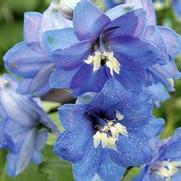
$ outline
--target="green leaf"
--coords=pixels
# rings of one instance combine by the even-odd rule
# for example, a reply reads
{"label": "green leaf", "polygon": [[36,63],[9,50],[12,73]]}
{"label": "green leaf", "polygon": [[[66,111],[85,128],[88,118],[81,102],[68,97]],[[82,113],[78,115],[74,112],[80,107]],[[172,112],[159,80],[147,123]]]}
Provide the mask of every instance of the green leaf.
{"label": "green leaf", "polygon": [[44,155],[44,159],[45,161],[40,165],[40,169],[42,173],[46,175],[49,181],[73,181],[74,179],[73,180],[71,165],[68,163],[62,160],[61,160],[52,153],[52,148],[51,146],[47,146],[45,147],[43,155]]}
{"label": "green leaf", "polygon": [[135,177],[136,176],[140,173],[139,172],[140,169],[136,167],[131,169],[130,169],[123,179],[121,180],[124,181],[132,181]]}

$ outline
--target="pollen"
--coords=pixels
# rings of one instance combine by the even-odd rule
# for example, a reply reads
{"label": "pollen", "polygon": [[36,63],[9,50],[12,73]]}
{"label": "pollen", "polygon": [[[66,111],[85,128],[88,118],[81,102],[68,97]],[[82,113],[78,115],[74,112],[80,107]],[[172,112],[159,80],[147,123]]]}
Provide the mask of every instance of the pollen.
{"label": "pollen", "polygon": [[85,59],[85,63],[88,64],[92,64],[93,66],[93,70],[94,72],[98,70],[99,70],[100,67],[105,64],[109,69],[110,70],[110,74],[113,76],[115,71],[116,74],[119,74],[120,72],[120,64],[116,58],[114,56],[113,52],[106,52],[106,51],[104,52],[96,51],[94,55],[90,55],[86,61]]}
{"label": "pollen", "polygon": [[116,120],[111,120],[113,121],[108,121],[106,125],[98,130],[93,137],[94,147],[97,148],[100,144],[102,147],[103,148],[109,148],[115,150],[116,150],[116,142],[117,142],[120,135],[126,136],[126,137],[128,136],[128,132],[125,126],[118,122],[116,124]]}
{"label": "pollen", "polygon": [[181,167],[181,161],[171,161],[173,162],[167,161],[163,161],[162,160],[161,165],[156,172],[157,174],[164,178],[170,179],[173,175],[179,171]]}

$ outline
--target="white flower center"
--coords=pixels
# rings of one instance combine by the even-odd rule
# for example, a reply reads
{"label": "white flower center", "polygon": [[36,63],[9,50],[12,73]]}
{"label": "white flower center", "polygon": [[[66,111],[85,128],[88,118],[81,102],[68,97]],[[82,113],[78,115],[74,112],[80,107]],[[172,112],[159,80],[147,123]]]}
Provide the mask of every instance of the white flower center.
{"label": "white flower center", "polygon": [[163,161],[162,160],[161,165],[156,172],[157,174],[164,178],[168,178],[166,179],[168,180],[177,172],[181,169],[181,161],[175,161],[169,162],[171,161]]}
{"label": "white flower center", "polygon": [[104,148],[106,148],[106,147],[111,149],[116,150],[116,142],[118,139],[120,134],[121,135],[128,136],[128,132],[125,126],[124,126],[120,123],[113,123],[118,120],[120,121],[125,117],[119,113],[120,114],[116,114],[116,120],[108,121],[106,125],[98,131],[96,133],[93,137],[94,145],[95,149],[96,148],[100,145]]}
{"label": "white flower center", "polygon": [[94,72],[98,70],[101,66],[102,62],[104,62],[106,66],[110,69],[110,75],[111,73],[112,77],[114,72],[118,74],[120,73],[120,64],[116,58],[114,56],[113,52],[104,52],[96,51],[94,55],[90,55],[86,61],[85,59],[85,63],[88,64],[93,64],[93,70]]}

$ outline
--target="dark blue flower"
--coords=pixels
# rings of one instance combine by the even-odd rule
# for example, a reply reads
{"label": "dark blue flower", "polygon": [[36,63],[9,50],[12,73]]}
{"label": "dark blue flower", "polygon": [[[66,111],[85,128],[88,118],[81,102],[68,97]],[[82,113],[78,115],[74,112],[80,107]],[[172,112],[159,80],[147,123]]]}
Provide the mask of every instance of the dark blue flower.
{"label": "dark blue flower", "polygon": [[144,181],[142,180],[149,181],[163,181],[167,180],[178,181],[181,179],[181,151],[180,153],[181,147],[181,129],[179,128],[178,128],[172,138],[170,138],[161,142],[157,140],[154,140],[152,145],[154,150],[154,156],[151,162],[143,167],[140,174],[139,175],[135,180],[136,181]]}
{"label": "dark blue flower", "polygon": [[41,107],[30,97],[20,95],[15,92],[17,86],[15,81],[9,77],[5,76],[4,78],[0,78],[0,119],[1,117],[0,126],[0,147],[8,150],[7,160],[6,167],[7,174],[11,176],[16,176],[26,168],[31,161],[35,162],[38,165],[41,161],[41,150],[47,139],[48,131],[53,133],[58,132],[57,127],[51,121]]}
{"label": "dark blue flower", "polygon": [[154,118],[151,113],[152,109],[152,105],[150,102],[150,95],[144,92],[130,91],[126,91],[117,80],[111,79],[107,81],[103,89],[97,95],[92,97],[92,99],[87,95],[83,98],[79,98],[77,104],[70,104],[62,106],[59,111],[60,120],[65,130],[59,137],[54,147],[54,152],[60,157],[73,163],[73,171],[75,179],[79,181],[88,181],[96,175],[99,175],[104,181],[118,181],[124,173],[125,167],[132,166],[137,166],[143,163],[146,163],[151,160],[152,156],[151,148],[148,143],[149,139],[157,135],[162,130],[163,124],[163,120]]}
{"label": "dark blue flower", "polygon": [[114,77],[122,83],[127,88],[140,88],[140,84],[144,81],[144,76],[141,76],[145,69],[157,62],[160,57],[160,51],[154,45],[140,37],[145,30],[146,24],[146,15],[144,10],[142,9],[137,10],[126,13],[125,7],[121,10],[125,10],[123,16],[123,11],[116,9],[108,10],[105,14],[97,8],[90,2],[83,0],[74,8],[73,19],[73,28],[68,28],[52,31],[45,33],[44,40],[51,54],[51,57],[56,67],[50,78],[50,86],[56,88],[72,88],[74,95],[79,95],[88,91],[92,91],[96,92],[100,91],[104,84],[109,78]]}
{"label": "dark blue flower", "polygon": [[18,91],[23,94],[28,94],[32,93],[37,96],[43,95],[43,94],[47,93],[50,89],[48,82],[49,82],[49,77],[54,68],[53,64],[50,60],[48,56],[48,51],[44,45],[42,41],[42,37],[44,32],[49,30],[67,27],[69,27],[72,25],[71,21],[67,20],[62,16],[58,10],[58,6],[56,1],[52,1],[49,8],[42,14],[35,12],[26,12],[24,16],[24,41],[18,44],[13,47],[5,54],[4,59],[5,65],[8,70],[21,78],[21,81],[19,86]]}

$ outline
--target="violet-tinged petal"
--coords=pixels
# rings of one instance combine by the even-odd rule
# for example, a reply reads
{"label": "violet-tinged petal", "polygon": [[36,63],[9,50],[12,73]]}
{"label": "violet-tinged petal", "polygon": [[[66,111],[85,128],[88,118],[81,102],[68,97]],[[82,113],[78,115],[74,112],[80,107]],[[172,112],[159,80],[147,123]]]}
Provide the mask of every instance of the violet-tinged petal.
{"label": "violet-tinged petal", "polygon": [[166,45],[164,40],[162,36],[162,35],[157,27],[158,26],[148,26],[144,34],[144,38],[151,43],[155,45],[159,48],[161,56],[162,59],[160,63],[165,63],[168,61],[169,55],[168,57],[167,45]]}
{"label": "violet-tinged petal", "polygon": [[[136,10],[129,12],[122,16],[114,20],[107,26],[106,25],[105,32],[106,32],[105,34],[107,41],[118,38],[121,36],[132,36],[137,37],[141,36],[144,32],[146,27],[146,14],[144,10],[140,9],[138,10]],[[126,23],[126,27],[125,25]]]}
{"label": "violet-tinged petal", "polygon": [[21,124],[26,126],[30,126],[36,122],[33,121],[37,118],[37,114],[34,112],[30,113],[32,114],[27,114],[27,111],[24,109],[27,109],[31,107],[31,105],[28,105],[29,103],[26,98],[24,100],[24,97],[15,93],[12,92],[10,93],[3,91],[1,91],[0,94],[0,103],[3,108],[6,112],[7,115],[11,118],[15,120]]}
{"label": "violet-tinged petal", "polygon": [[37,92],[35,91],[42,89],[40,88],[47,86],[45,85],[49,84],[49,78],[54,68],[54,65],[52,64],[50,64],[46,66],[41,69],[32,80],[31,83],[32,84],[28,86],[30,86],[29,88],[30,90],[28,91],[33,92]]}
{"label": "violet-tinged petal", "polygon": [[41,151],[47,139],[48,135],[49,134],[45,131],[40,131],[37,135],[36,137],[35,146],[32,158],[32,161],[37,164],[40,164],[42,160],[41,155]]}
{"label": "violet-tinged petal", "polygon": [[[106,11],[105,13],[111,20],[112,21],[117,18],[123,15],[132,10],[133,10],[133,6],[132,5],[122,4],[120,5],[119,5]],[[109,1],[111,0],[107,0]]]}
{"label": "violet-tinged petal", "polygon": [[156,25],[156,15],[154,7],[152,0],[126,0],[126,3],[131,4],[135,5],[134,6],[134,9],[138,9],[142,8],[146,11],[147,15],[147,24],[150,25]]}
{"label": "violet-tinged petal", "polygon": [[53,0],[50,5],[48,9],[42,14],[42,17],[40,25],[39,32],[38,37],[39,35],[39,41],[42,48],[44,48],[43,37],[43,35],[46,31],[60,29],[71,27],[72,27],[72,21],[69,20],[63,17],[59,11],[61,11],[58,8],[59,6],[56,0]]}
{"label": "violet-tinged petal", "polygon": [[19,76],[25,77],[26,78],[30,78],[36,74],[40,69],[50,63],[50,62],[46,53],[42,51],[38,45],[38,44],[34,43],[36,44],[27,45],[23,42],[21,42],[13,47],[7,52],[3,58],[7,69],[8,70]]}
{"label": "violet-tinged petal", "polygon": [[160,59],[160,51],[154,45],[149,43],[149,42],[142,39],[127,36],[123,36],[116,39],[110,41],[110,45],[112,50],[122,66],[126,66],[129,67],[129,61],[131,66],[132,64],[132,62],[138,65],[136,68],[146,68],[155,63]]}
{"label": "violet-tinged petal", "polygon": [[108,79],[109,78],[106,71],[105,67],[101,67],[99,70],[94,72],[92,67],[91,65],[83,64],[76,73],[73,78],[71,84],[71,89],[73,90],[73,94],[76,95],[80,95],[86,92],[99,92],[103,86],[104,84]]}
{"label": "violet-tinged petal", "polygon": [[35,92],[31,92],[31,88],[30,88],[32,84],[33,78],[31,79],[21,79],[19,83],[19,85],[17,89],[17,92],[23,95],[29,95],[31,94],[36,97],[40,97],[46,94],[50,91],[50,87],[47,81],[47,84],[39,89],[35,89],[37,90]]}
{"label": "violet-tinged petal", "polygon": [[21,148],[19,153],[15,154],[11,153],[9,153],[7,157],[6,170],[8,175],[12,176],[16,176],[21,172],[26,169],[26,168],[30,162],[32,157],[35,143],[36,134],[36,130],[34,129],[30,131],[28,131],[23,144]]}
{"label": "violet-tinged petal", "polygon": [[24,41],[27,43],[38,42],[38,34],[40,22],[41,22],[42,14],[35,12],[26,12],[24,15]]}
{"label": "violet-tinged petal", "polygon": [[85,0],[83,0],[79,3],[78,3],[74,10],[73,19],[73,23],[75,30],[75,32],[79,40],[89,40],[93,42],[97,39],[104,27],[109,23],[110,23],[110,19],[100,10],[90,2]]}
{"label": "violet-tinged petal", "polygon": [[167,47],[167,50],[171,60],[173,60],[181,51],[181,36],[176,33],[176,32],[169,28],[165,27],[163,27],[159,26],[158,28],[160,32]]}

